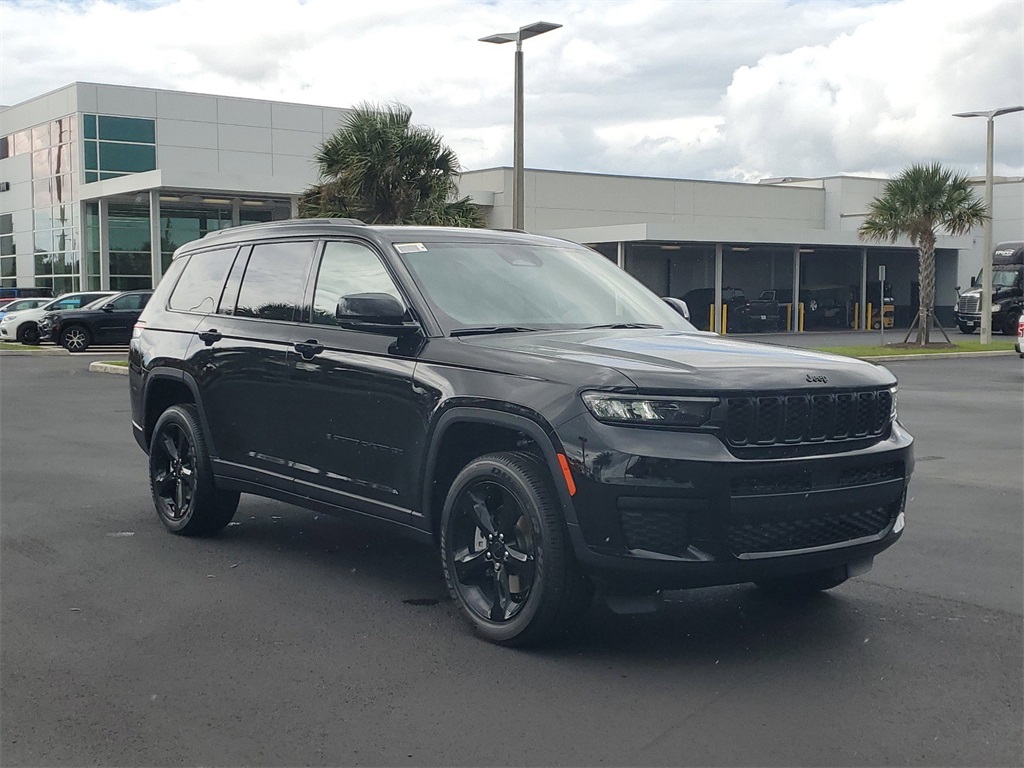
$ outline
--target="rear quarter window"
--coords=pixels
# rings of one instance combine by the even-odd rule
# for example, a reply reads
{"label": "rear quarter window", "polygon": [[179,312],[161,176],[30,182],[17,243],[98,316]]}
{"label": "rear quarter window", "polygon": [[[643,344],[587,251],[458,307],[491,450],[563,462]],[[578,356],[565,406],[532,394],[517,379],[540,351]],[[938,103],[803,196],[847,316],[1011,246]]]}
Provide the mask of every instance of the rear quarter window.
{"label": "rear quarter window", "polygon": [[220,297],[224,282],[235,256],[237,248],[233,247],[200,252],[192,254],[171,294],[168,305],[170,309],[184,312],[211,313],[215,311]]}

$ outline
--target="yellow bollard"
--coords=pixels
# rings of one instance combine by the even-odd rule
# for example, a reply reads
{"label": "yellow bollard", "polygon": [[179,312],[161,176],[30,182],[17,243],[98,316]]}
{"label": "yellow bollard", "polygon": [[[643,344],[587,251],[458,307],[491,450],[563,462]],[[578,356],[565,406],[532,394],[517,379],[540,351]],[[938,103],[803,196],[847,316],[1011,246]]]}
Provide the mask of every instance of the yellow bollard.
{"label": "yellow bollard", "polygon": [[804,332],[804,312],[805,308],[803,302],[800,302],[799,307],[799,332],[802,333]]}
{"label": "yellow bollard", "polygon": [[723,303],[722,308],[722,327],[721,334],[727,334],[727,321],[728,305]]}
{"label": "yellow bollard", "polygon": [[787,303],[779,306],[785,306],[786,318],[786,331],[790,332],[792,328],[792,303]]}
{"label": "yellow bollard", "polygon": [[860,330],[859,322],[860,318],[859,309],[859,302],[855,302],[854,308],[853,323],[852,328],[855,330]]}
{"label": "yellow bollard", "polygon": [[716,331],[715,314],[715,307],[713,302],[709,308],[709,331]]}
{"label": "yellow bollard", "polygon": [[867,315],[866,325],[865,329],[868,329],[872,327],[872,303],[868,302],[866,305]]}

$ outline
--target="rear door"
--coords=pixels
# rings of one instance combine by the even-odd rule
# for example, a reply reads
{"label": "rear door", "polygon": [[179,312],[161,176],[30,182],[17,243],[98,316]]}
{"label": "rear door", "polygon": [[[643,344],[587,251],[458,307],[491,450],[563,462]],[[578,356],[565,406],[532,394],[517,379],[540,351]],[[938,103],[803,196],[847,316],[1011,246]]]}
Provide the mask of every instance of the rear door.
{"label": "rear door", "polygon": [[292,482],[293,427],[297,405],[289,394],[288,358],[315,246],[314,240],[291,240],[243,246],[231,270],[216,312],[206,316],[196,330],[197,337],[189,347],[190,365],[201,391],[211,439],[216,451],[215,471],[219,474],[290,491]]}

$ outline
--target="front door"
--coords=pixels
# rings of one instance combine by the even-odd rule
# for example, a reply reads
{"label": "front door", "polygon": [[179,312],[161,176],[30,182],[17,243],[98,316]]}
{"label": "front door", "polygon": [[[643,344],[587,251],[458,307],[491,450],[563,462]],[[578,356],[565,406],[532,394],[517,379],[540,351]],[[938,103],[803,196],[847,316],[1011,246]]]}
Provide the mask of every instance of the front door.
{"label": "front door", "polygon": [[96,323],[96,343],[119,344],[125,344],[130,341],[134,324],[138,319],[151,294],[147,293],[130,293],[118,297],[104,306],[102,315]]}
{"label": "front door", "polygon": [[349,241],[325,242],[311,294],[312,313],[308,323],[297,329],[290,363],[294,399],[303,403],[296,433],[302,436],[295,455],[296,491],[336,505],[407,523],[420,506],[414,477],[424,439],[425,425],[415,406],[412,382],[417,343],[399,342],[395,336],[340,328],[335,312],[340,296],[361,293],[388,293],[408,305],[378,254],[365,244]]}

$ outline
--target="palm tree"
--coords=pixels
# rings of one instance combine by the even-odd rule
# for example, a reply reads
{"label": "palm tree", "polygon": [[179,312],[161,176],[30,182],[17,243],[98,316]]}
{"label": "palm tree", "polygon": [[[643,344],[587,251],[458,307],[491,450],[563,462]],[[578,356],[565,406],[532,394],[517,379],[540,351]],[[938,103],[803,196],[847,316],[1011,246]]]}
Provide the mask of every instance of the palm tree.
{"label": "palm tree", "polygon": [[917,345],[926,346],[933,315],[935,292],[935,246],[938,229],[952,236],[962,236],[990,217],[983,202],[977,199],[966,176],[943,168],[938,162],[927,165],[913,165],[885,184],[882,195],[871,202],[868,215],[858,230],[859,239],[865,240],[897,242],[900,237],[907,237],[919,250],[919,305],[917,321]]}
{"label": "palm tree", "polygon": [[477,227],[484,225],[484,216],[468,198],[457,199],[456,181],[460,170],[458,158],[432,129],[411,124],[411,110],[403,104],[376,105],[363,102],[351,112],[336,132],[323,142],[314,158],[319,168],[319,183],[304,192],[300,204],[300,215],[304,217],[353,217],[372,224],[415,224]]}

